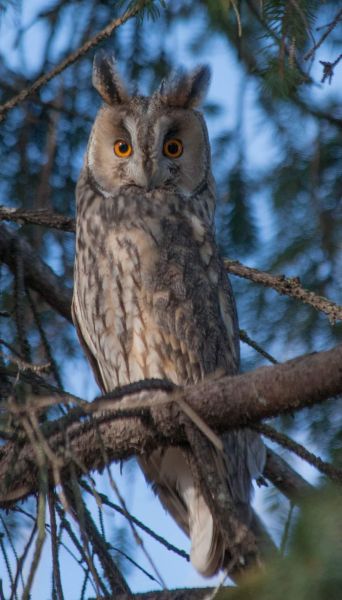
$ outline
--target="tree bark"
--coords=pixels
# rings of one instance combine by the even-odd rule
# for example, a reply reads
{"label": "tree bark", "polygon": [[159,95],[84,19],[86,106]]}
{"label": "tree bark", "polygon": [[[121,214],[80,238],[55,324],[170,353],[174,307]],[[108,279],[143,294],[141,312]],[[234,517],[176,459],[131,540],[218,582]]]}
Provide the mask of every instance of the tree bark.
{"label": "tree bark", "polygon": [[[69,416],[41,427],[50,449],[46,461],[51,464],[51,452],[54,457],[54,472],[61,472],[73,462],[87,471],[96,469],[101,470],[109,462],[147,453],[160,446],[185,444],[186,436],[182,424],[185,418],[177,399],[187,404],[201,420],[195,425],[204,421],[207,426],[221,432],[234,427],[245,426],[260,420],[314,405],[342,392],[342,345],[328,351],[299,357],[280,365],[259,368],[252,372],[232,377],[225,377],[220,380],[211,380],[170,393],[145,391],[126,396],[119,400],[99,399],[85,406],[84,413],[89,415],[81,422],[70,423]],[[0,451],[0,499],[2,503],[18,500],[38,490],[38,469],[35,448],[27,442],[20,446],[10,441]]]}

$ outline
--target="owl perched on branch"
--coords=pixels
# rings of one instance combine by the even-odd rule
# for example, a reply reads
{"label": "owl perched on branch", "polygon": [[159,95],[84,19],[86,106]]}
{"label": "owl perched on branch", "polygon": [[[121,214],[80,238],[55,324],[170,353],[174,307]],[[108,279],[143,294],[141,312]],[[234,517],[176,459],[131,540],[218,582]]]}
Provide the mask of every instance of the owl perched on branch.
{"label": "owl perched on branch", "polygon": [[[119,386],[150,378],[166,379],[180,386],[196,383],[207,377],[237,373],[239,366],[238,326],[233,294],[215,243],[213,226],[215,197],[207,129],[203,116],[197,109],[207,90],[210,74],[205,65],[189,73],[180,72],[163,83],[151,97],[131,95],[121,81],[111,58],[102,54],[95,57],[92,81],[104,102],[96,118],[90,137],[83,167],[77,187],[77,230],[73,319],[98,383],[104,393]],[[164,506],[191,539],[191,560],[196,569],[206,577],[216,573],[224,564],[226,552],[225,542],[199,483],[195,479],[186,452],[179,448],[159,449],[139,459],[140,465]],[[206,457],[220,473],[220,479],[242,523],[248,524],[251,517],[250,500],[252,478],[263,472],[264,448],[259,438],[249,430],[230,431],[223,436],[225,454],[223,465],[213,449]]]}

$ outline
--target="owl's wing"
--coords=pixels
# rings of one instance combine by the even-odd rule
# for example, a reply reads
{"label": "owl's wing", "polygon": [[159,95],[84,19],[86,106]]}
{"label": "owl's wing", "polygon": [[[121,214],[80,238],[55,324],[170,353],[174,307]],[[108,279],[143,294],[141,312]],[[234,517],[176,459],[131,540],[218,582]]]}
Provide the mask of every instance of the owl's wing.
{"label": "owl's wing", "polygon": [[[228,485],[232,496],[241,513],[250,515],[249,505],[251,496],[251,480],[260,477],[264,468],[266,457],[266,449],[259,434],[245,428],[228,432],[221,436],[224,444],[226,459],[226,470]],[[230,374],[236,374],[239,369],[239,330],[236,306],[231,284],[226,274],[222,260],[221,265],[219,300],[222,320],[226,329],[234,344],[236,351],[235,356],[234,371]]]}
{"label": "owl's wing", "polygon": [[[173,351],[172,364],[176,366],[177,383],[183,386],[218,373],[235,375],[239,367],[239,338],[238,323],[234,298],[223,264],[219,257],[211,232],[196,228],[197,244],[191,238],[192,232],[178,219],[175,224],[169,219],[165,224],[163,237],[165,248],[158,265],[156,279],[158,283],[153,302],[155,320],[163,333],[166,345]],[[153,486],[163,504],[183,529],[189,532],[191,539],[191,562],[203,575],[209,576],[218,571],[224,559],[225,549],[220,531],[193,477],[185,457],[181,452],[174,449],[168,449],[162,453],[158,451],[139,461],[148,479],[153,482]],[[250,517],[251,478],[263,467],[263,445],[257,435],[249,430],[227,432],[224,436],[225,455],[221,455],[211,446],[206,454],[207,459],[223,477],[229,496],[233,499],[239,515],[246,522]]]}
{"label": "owl's wing", "polygon": [[99,364],[95,357],[95,348],[89,335],[86,327],[83,331],[77,315],[82,314],[80,311],[79,299],[78,298],[77,289],[74,289],[73,300],[72,299],[71,312],[72,318],[77,334],[78,338],[88,360],[90,364],[96,381],[100,389],[105,393],[105,388]]}

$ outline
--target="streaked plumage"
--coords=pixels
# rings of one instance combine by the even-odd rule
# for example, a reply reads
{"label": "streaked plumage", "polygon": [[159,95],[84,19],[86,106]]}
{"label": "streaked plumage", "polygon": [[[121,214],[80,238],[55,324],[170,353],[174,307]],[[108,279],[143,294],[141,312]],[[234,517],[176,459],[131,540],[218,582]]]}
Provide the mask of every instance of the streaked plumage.
{"label": "streaked plumage", "polygon": [[[150,97],[130,96],[119,79],[111,59],[104,56],[95,59],[93,81],[104,101],[92,129],[84,164],[77,188],[77,231],[73,317],[78,333],[101,389],[106,393],[117,386],[148,378],[168,379],[179,385],[195,383],[208,376],[237,373],[239,364],[238,326],[233,295],[215,244],[213,224],[215,200],[207,130],[202,114],[195,109],[205,94],[209,79],[208,69],[204,66],[189,74],[180,74],[166,82]],[[225,552],[220,535],[201,492],[194,483],[188,463],[181,449],[170,448],[139,459],[140,465],[166,508],[192,540],[191,558],[194,565],[203,575],[211,575],[221,567]],[[224,476],[228,493],[232,496],[242,519],[248,520],[252,477],[257,476],[263,468],[264,452],[261,440],[250,431],[237,431],[224,435],[227,454]],[[183,152],[178,158],[168,158],[162,148],[168,139],[182,142]],[[112,151],[116,140],[124,140],[134,150],[128,158],[120,158]],[[217,460],[214,451],[208,460]]]}

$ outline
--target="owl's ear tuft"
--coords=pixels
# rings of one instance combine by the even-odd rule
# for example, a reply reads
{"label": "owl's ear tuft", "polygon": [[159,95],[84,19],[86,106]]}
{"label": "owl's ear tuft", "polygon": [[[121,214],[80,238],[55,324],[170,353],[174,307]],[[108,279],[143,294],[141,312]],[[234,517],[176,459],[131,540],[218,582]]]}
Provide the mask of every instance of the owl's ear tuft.
{"label": "owl's ear tuft", "polygon": [[182,70],[178,70],[168,79],[163,81],[157,93],[161,101],[169,106],[184,108],[194,108],[201,104],[207,92],[211,75],[209,65],[202,65],[191,72],[187,73]]}
{"label": "owl's ear tuft", "polygon": [[116,65],[114,57],[107,54],[103,51],[100,51],[95,54],[93,65],[92,81],[93,85],[105,102],[111,106],[128,102],[129,98],[129,95],[116,70]]}

